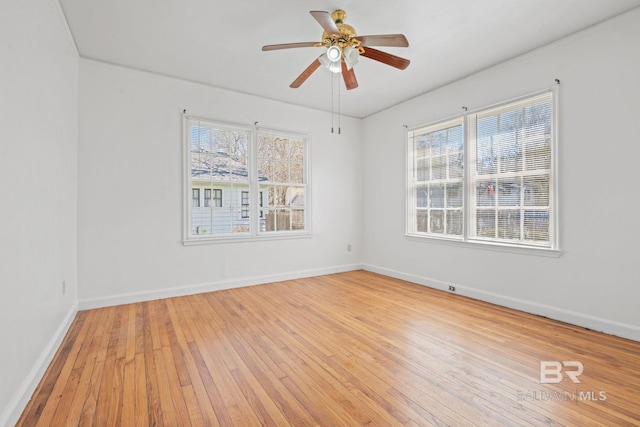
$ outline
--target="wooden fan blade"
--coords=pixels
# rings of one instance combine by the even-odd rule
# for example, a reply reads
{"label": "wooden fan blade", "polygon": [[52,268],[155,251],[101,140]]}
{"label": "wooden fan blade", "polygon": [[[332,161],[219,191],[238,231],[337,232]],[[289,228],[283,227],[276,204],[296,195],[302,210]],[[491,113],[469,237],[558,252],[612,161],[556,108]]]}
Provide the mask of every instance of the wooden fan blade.
{"label": "wooden fan blade", "polygon": [[290,88],[299,88],[317,68],[319,68],[321,64],[317,58],[291,83]]}
{"label": "wooden fan blade", "polygon": [[322,45],[317,42],[299,42],[297,43],[289,43],[281,44],[267,45],[262,47],[262,51],[268,51],[293,48],[309,47],[313,47],[317,45]]}
{"label": "wooden fan blade", "polygon": [[406,69],[410,63],[409,59],[405,59],[370,47],[365,47],[363,53],[360,54],[363,56],[375,60],[399,69],[402,70]]}
{"label": "wooden fan blade", "polygon": [[310,13],[322,27],[329,36],[333,34],[340,35],[340,32],[335,23],[328,12],[324,11],[310,11]]}
{"label": "wooden fan blade", "polygon": [[346,64],[342,61],[342,73],[346,88],[349,90],[354,89],[358,87],[358,83],[353,68],[349,69],[348,69]]}
{"label": "wooden fan blade", "polygon": [[356,39],[360,40],[363,46],[381,46],[404,47],[408,47],[409,45],[408,41],[403,34],[387,34],[383,35],[374,35],[356,36]]}

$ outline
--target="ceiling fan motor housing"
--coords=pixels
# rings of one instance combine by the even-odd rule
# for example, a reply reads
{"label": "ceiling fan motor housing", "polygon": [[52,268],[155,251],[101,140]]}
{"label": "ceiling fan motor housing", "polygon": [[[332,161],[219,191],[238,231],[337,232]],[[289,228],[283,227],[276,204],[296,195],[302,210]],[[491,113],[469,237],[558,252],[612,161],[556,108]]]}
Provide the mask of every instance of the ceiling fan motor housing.
{"label": "ceiling fan motor housing", "polygon": [[360,41],[355,38],[357,34],[354,28],[344,22],[348,14],[343,10],[338,9],[333,12],[331,16],[341,34],[329,34],[325,31],[322,35],[323,44],[328,48],[331,46],[338,46],[343,52],[345,47],[350,46],[359,49],[360,47]]}

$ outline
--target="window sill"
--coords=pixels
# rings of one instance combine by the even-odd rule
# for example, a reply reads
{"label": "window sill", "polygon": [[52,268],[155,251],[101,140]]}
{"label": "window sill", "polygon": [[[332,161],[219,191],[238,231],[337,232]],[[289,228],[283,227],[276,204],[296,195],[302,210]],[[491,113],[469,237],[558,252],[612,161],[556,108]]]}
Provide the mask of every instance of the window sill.
{"label": "window sill", "polygon": [[214,237],[210,236],[185,239],[182,242],[184,246],[190,246],[228,243],[257,242],[265,241],[297,239],[309,238],[313,235],[310,232],[304,231],[302,232],[291,232],[267,234],[255,235],[244,235],[226,236]]}
{"label": "window sill", "polygon": [[511,244],[465,240],[457,240],[434,237],[421,236],[410,234],[406,234],[407,239],[412,241],[437,244],[443,244],[467,248],[487,250],[519,254],[531,255],[554,258],[559,258],[563,252],[558,249],[553,249],[541,247],[525,246]]}

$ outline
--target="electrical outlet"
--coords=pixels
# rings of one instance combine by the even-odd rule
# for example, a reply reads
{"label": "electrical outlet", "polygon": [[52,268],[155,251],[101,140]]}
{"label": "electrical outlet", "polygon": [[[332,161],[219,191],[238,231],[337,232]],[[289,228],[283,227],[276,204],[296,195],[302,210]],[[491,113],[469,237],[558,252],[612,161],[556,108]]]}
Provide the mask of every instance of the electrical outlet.
{"label": "electrical outlet", "polygon": [[62,294],[65,295],[66,293],[66,282],[64,279],[62,282]]}
{"label": "electrical outlet", "polygon": [[351,252],[351,244],[348,244],[347,249],[348,252]]}
{"label": "electrical outlet", "polygon": [[450,286],[452,285],[448,286],[448,290],[452,292],[456,292],[456,290],[455,286]]}

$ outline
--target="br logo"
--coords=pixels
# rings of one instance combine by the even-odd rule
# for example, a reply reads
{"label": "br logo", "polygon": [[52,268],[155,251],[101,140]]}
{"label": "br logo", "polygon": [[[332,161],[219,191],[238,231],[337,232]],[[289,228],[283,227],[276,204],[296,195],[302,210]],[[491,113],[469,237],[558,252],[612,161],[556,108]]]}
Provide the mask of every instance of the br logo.
{"label": "br logo", "polygon": [[562,372],[575,383],[580,383],[579,377],[583,372],[584,368],[582,363],[578,361],[540,361],[540,384],[551,384],[560,383],[565,378]]}

